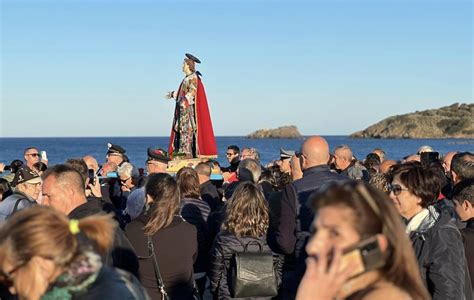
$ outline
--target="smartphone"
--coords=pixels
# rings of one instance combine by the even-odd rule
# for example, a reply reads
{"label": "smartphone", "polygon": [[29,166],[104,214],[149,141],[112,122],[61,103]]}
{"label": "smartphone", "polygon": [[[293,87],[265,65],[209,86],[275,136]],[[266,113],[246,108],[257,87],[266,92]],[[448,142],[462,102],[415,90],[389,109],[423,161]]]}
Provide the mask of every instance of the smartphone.
{"label": "smartphone", "polygon": [[46,161],[48,161],[47,155],[46,151],[41,151],[41,160]]}
{"label": "smartphone", "polygon": [[93,169],[88,169],[88,173],[89,183],[90,185],[94,185],[95,183],[95,173]]}
{"label": "smartphone", "polygon": [[385,265],[385,259],[380,247],[377,237],[373,235],[373,237],[366,239],[355,245],[343,251],[343,256],[341,262],[341,269],[345,267],[350,264],[356,266],[349,278],[353,278],[366,272],[380,268]]}
{"label": "smartphone", "polygon": [[6,171],[11,171],[11,166],[10,165],[6,165],[3,170]]}

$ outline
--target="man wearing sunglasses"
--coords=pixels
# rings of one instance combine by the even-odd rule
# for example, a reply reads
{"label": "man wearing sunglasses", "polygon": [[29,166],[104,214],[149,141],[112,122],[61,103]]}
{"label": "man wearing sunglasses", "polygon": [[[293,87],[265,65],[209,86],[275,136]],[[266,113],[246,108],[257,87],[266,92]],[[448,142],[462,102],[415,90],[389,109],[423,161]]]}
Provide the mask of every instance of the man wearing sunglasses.
{"label": "man wearing sunglasses", "polygon": [[33,165],[38,162],[40,161],[40,154],[39,150],[35,147],[29,147],[25,149],[24,154],[24,159],[27,167],[33,170]]}

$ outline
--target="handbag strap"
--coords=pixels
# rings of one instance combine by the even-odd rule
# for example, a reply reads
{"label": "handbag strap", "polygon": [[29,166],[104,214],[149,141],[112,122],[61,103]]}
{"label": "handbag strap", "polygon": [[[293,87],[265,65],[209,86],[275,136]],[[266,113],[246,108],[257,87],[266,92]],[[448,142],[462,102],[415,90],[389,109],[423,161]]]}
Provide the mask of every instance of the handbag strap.
{"label": "handbag strap", "polygon": [[150,235],[147,235],[148,242],[147,243],[149,254],[153,260],[153,264],[155,273],[156,280],[158,285],[158,288],[163,296],[164,299],[168,299],[168,296],[166,290],[165,292],[165,287],[159,268],[153,243]]}

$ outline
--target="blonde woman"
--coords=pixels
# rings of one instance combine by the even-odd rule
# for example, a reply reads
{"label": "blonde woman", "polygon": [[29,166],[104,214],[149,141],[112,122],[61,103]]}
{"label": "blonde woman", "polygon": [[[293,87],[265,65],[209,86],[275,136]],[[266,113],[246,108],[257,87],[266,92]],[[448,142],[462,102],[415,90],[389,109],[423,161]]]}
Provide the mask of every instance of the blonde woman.
{"label": "blonde woman", "polygon": [[64,215],[49,207],[39,205],[17,212],[0,230],[0,280],[2,285],[9,287],[10,292],[18,295],[20,299],[38,300],[43,299],[99,299],[103,300],[148,298],[135,277],[128,277],[136,280],[133,284],[137,289],[129,289],[122,273],[102,264],[100,256],[81,243],[86,238],[96,244],[98,250],[106,252],[112,242],[115,223],[109,215],[98,215],[84,218],[80,220],[70,220]]}

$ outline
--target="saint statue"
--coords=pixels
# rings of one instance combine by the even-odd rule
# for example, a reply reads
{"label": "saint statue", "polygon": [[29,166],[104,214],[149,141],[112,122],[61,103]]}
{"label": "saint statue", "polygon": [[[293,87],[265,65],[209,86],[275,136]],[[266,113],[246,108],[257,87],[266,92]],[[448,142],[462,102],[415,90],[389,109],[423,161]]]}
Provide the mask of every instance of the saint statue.
{"label": "saint statue", "polygon": [[173,157],[181,156],[185,158],[213,158],[217,157],[217,149],[205,91],[200,76],[202,75],[196,71],[195,65],[201,62],[199,59],[192,55],[187,53],[183,63],[183,71],[186,76],[182,81],[177,92],[173,91],[168,93],[167,99],[175,99],[176,103],[169,144],[169,154]]}

